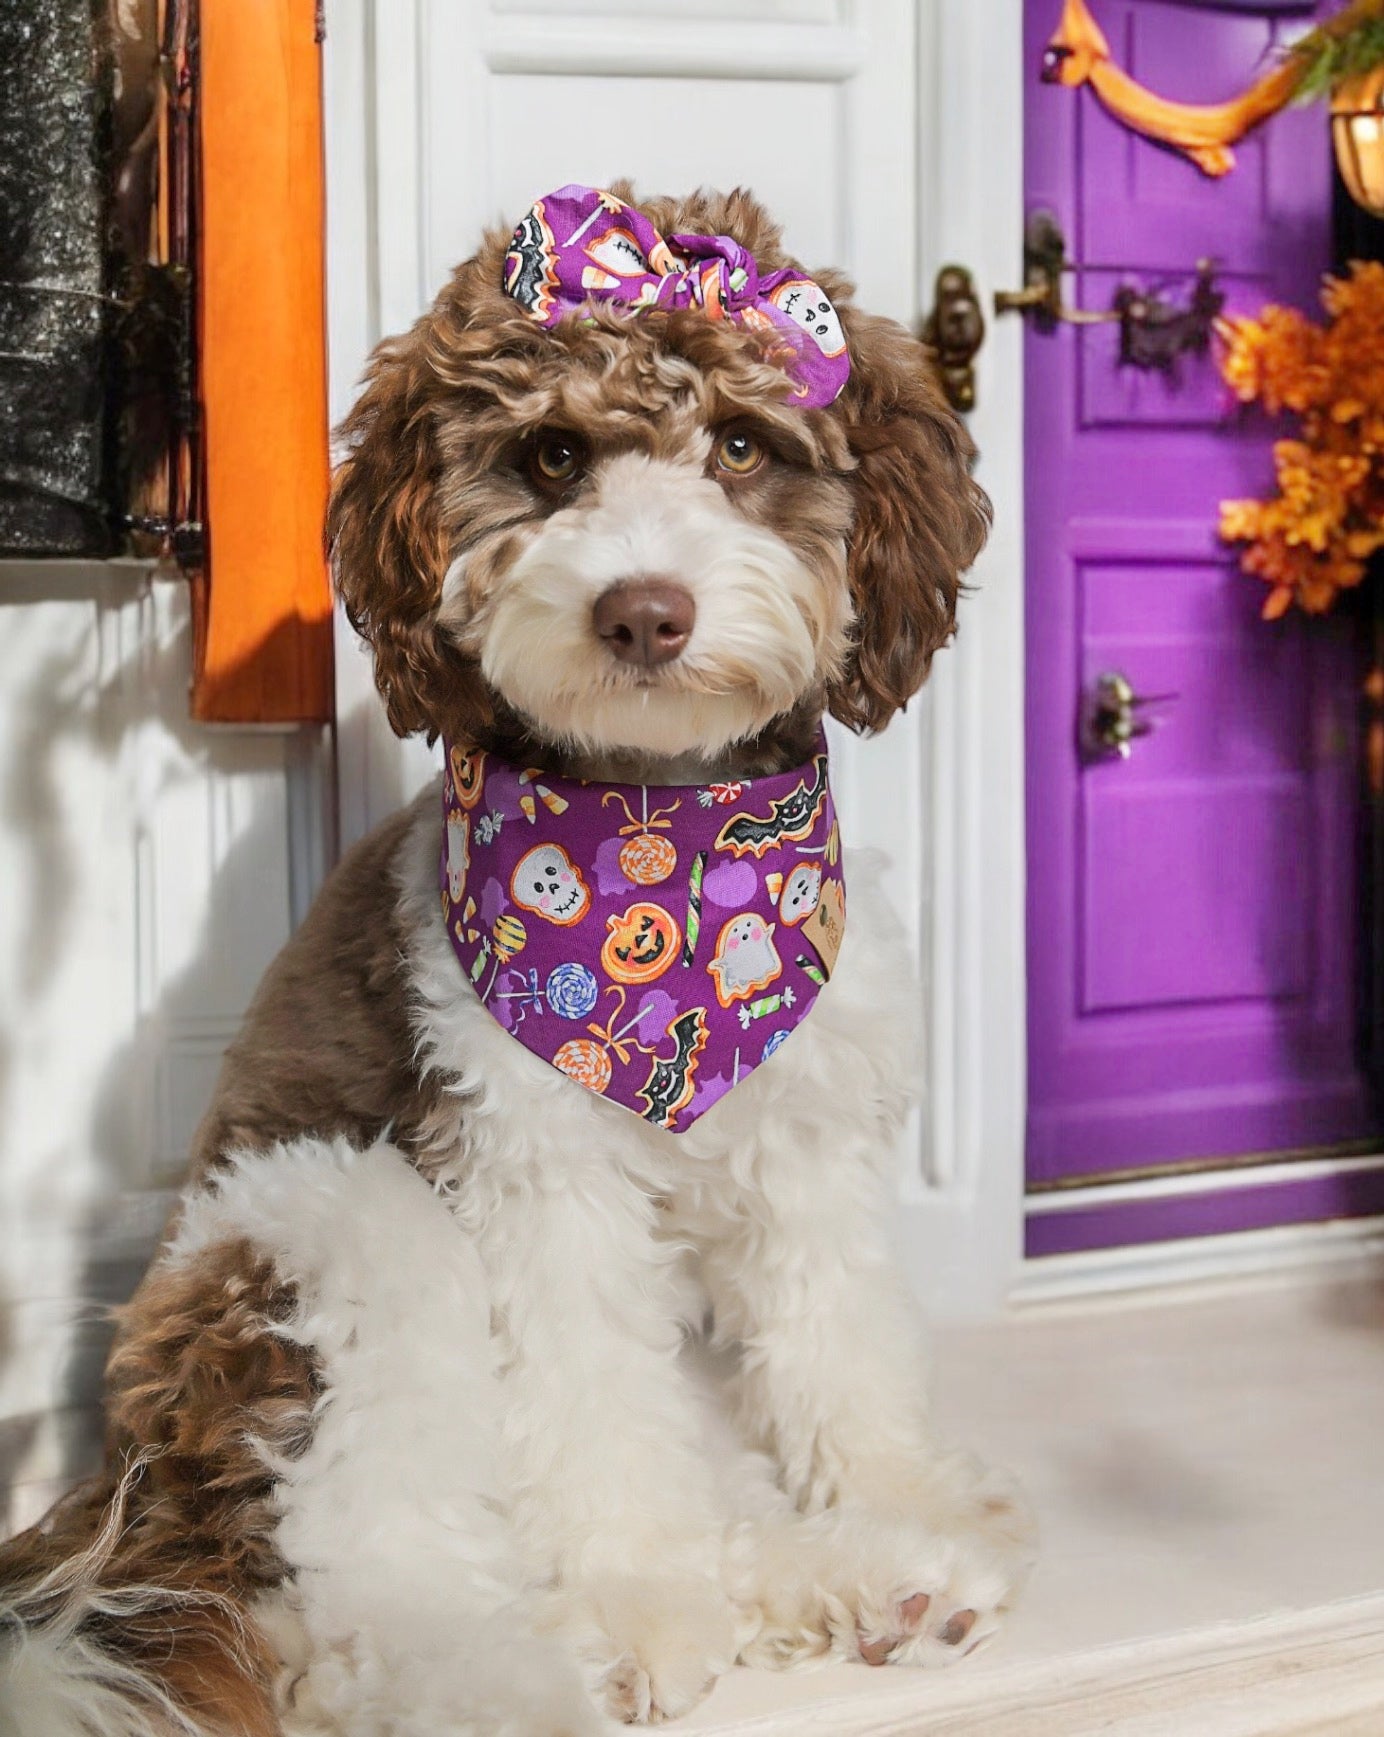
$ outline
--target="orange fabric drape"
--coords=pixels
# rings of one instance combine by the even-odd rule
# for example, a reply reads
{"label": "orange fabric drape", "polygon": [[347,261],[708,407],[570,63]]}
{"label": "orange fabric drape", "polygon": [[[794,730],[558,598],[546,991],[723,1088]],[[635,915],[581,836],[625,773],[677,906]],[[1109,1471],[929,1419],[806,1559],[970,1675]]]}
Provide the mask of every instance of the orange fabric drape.
{"label": "orange fabric drape", "polygon": [[199,359],[204,416],[208,561],[200,592],[192,710],[205,721],[282,723],[331,719],[333,695],[331,597],[321,538],[329,478],[324,269],[324,180],[320,49],[315,37],[315,0],[203,0],[200,9],[200,144]]}

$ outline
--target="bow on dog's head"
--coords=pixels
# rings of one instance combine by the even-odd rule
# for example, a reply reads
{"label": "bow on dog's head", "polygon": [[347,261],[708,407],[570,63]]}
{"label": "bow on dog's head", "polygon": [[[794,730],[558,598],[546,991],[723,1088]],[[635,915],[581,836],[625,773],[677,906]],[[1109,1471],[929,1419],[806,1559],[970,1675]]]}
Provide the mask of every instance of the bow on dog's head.
{"label": "bow on dog's head", "polygon": [[504,287],[539,323],[551,328],[595,300],[615,303],[632,311],[698,308],[710,319],[730,321],[762,334],[765,353],[790,375],[792,400],[800,409],[830,404],[839,395],[851,371],[840,320],[821,287],[792,266],[762,276],[755,256],[732,236],[676,233],[666,240],[643,212],[610,192],[573,184],[539,200],[517,226],[504,262]]}
{"label": "bow on dog's head", "polygon": [[460,268],[413,330],[376,351],[362,396],[347,421],[328,525],[337,582],[352,622],[374,645],[376,674],[394,729],[504,744],[519,736],[579,748],[714,759],[734,745],[798,741],[824,707],[856,730],[879,730],[925,679],[933,651],[951,634],[960,578],[985,540],[989,503],[970,477],[971,443],[937,388],[928,354],[900,325],[856,310],[839,275],[806,276],[782,251],[777,227],[746,193],[633,203],[626,187],[610,193],[570,187],[537,203],[513,234],[495,234]]}

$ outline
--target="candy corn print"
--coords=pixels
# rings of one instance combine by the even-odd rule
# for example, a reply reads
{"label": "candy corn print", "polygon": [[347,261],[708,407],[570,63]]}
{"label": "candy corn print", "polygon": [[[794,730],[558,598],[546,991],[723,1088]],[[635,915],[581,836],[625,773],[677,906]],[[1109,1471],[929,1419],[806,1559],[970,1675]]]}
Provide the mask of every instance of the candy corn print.
{"label": "candy corn print", "polygon": [[475,995],[511,1036],[574,1083],[669,1132],[682,1132],[790,1039],[831,977],[846,911],[839,833],[822,739],[810,760],[791,771],[756,780],[669,787],[589,783],[503,762],[455,743],[447,746],[439,878],[443,916],[453,949]]}

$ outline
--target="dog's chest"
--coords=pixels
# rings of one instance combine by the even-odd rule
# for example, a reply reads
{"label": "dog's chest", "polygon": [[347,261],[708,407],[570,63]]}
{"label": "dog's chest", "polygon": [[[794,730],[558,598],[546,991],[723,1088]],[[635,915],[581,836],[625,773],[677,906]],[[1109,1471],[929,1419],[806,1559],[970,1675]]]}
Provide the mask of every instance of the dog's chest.
{"label": "dog's chest", "polygon": [[754,1191],[760,1157],[798,1158],[808,1167],[859,1144],[864,1131],[877,1140],[880,1119],[896,1120],[920,1085],[920,999],[902,931],[879,890],[877,869],[869,860],[849,862],[850,913],[836,968],[809,1015],[768,1059],[679,1135],[654,1127],[630,1110],[596,1096],[520,1044],[492,1018],[460,971],[438,913],[434,862],[426,838],[405,904],[413,939],[411,958],[419,1054],[447,1080],[444,1107],[434,1123],[426,1168],[443,1185],[463,1219],[482,1213],[507,1189],[576,1187],[593,1172],[617,1171],[646,1198],[662,1202],[657,1224],[689,1224],[699,1216],[696,1205],[716,1203],[716,1216]]}

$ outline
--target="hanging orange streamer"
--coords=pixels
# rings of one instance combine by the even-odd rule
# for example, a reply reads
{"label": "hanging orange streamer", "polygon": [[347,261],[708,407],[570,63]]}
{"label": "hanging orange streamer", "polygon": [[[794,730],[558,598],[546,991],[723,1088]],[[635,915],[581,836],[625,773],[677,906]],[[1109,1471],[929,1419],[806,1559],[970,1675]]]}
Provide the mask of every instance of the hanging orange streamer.
{"label": "hanging orange streamer", "polygon": [[244,723],[328,722],[333,692],[331,600],[321,534],[329,479],[324,272],[324,192],[321,73],[314,0],[205,0],[200,8],[201,236],[199,285],[200,359],[205,425],[208,576],[198,587],[193,712],[201,720]]}
{"label": "hanging orange streamer", "polygon": [[1088,83],[1103,105],[1123,124],[1146,136],[1181,150],[1209,176],[1219,177],[1232,170],[1235,160],[1231,146],[1255,127],[1288,104],[1308,70],[1302,60],[1288,59],[1231,100],[1215,105],[1184,104],[1162,98],[1128,76],[1112,60],[1109,45],[1084,0],[1066,0],[1059,26],[1047,45],[1043,71],[1044,81],[1076,88]]}

